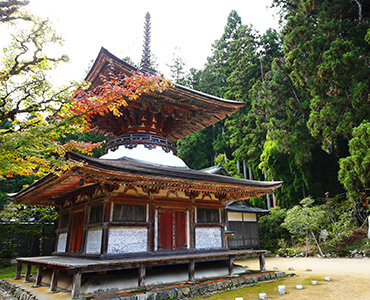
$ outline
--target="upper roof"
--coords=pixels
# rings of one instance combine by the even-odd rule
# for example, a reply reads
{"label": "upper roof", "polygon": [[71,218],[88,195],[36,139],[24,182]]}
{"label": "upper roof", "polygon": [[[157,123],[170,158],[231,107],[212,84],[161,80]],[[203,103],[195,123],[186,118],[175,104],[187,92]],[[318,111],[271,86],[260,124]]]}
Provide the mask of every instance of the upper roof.
{"label": "upper roof", "polygon": [[[227,202],[255,197],[268,193],[281,186],[282,182],[263,182],[236,178],[208,173],[187,168],[173,167],[144,163],[136,160],[125,158],[117,160],[92,158],[69,152],[66,157],[71,161],[84,164],[64,172],[60,177],[51,173],[10,198],[22,203],[39,204],[53,204],[54,200],[74,191],[85,188],[90,185],[99,184],[109,184],[113,185],[128,184],[134,186],[146,186],[149,188],[161,188],[184,191],[193,191],[209,193],[214,193],[222,196],[222,202]],[[79,183],[82,177],[84,181],[84,186]]]}
{"label": "upper roof", "polygon": [[[234,113],[244,105],[244,103],[237,101],[220,98],[207,94],[176,84],[175,84],[161,93],[157,92],[150,92],[142,96],[135,105],[145,103],[146,107],[150,106],[154,113],[169,114],[173,119],[175,126],[168,126],[165,135],[172,142],[198,131],[215,123]],[[96,86],[101,84],[100,74],[105,74],[112,65],[115,71],[123,74],[129,76],[138,71],[137,69],[117,57],[102,47],[97,57],[85,80]],[[115,117],[111,115],[109,121],[103,123],[102,118],[108,118],[108,116],[99,116],[99,122],[96,123],[101,132],[115,136],[119,134],[122,129],[122,120],[115,125]],[[121,109],[128,109],[126,106]],[[168,107],[170,107],[170,113]]]}

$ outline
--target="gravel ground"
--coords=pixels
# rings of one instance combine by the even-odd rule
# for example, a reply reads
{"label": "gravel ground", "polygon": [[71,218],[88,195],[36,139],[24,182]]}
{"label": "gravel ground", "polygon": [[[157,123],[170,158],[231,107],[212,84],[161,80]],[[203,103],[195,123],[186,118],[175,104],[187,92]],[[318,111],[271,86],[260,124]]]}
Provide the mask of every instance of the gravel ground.
{"label": "gravel ground", "polygon": [[16,300],[16,299],[4,291],[0,289],[0,300]]}

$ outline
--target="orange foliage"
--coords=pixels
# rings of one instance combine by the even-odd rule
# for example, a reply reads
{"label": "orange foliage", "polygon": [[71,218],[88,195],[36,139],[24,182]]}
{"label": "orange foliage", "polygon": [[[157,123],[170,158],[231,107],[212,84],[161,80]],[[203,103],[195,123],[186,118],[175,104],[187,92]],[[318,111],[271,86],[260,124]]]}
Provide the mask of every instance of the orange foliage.
{"label": "orange foliage", "polygon": [[75,141],[73,140],[63,145],[63,146],[66,151],[75,150],[82,152],[84,154],[92,155],[93,154],[92,151],[93,149],[101,147],[101,146],[103,142],[94,143],[90,142]]}
{"label": "orange foliage", "polygon": [[164,79],[161,75],[155,75],[145,74],[139,71],[138,71],[131,76],[125,76],[121,74],[117,75],[111,71],[108,77],[101,75],[102,84],[96,87],[85,89],[79,89],[75,91],[75,95],[72,101],[71,111],[75,114],[80,115],[84,115],[87,122],[87,128],[90,129],[91,116],[99,114],[100,115],[105,115],[111,113],[116,116],[120,116],[121,114],[120,108],[123,106],[127,106],[127,101],[131,101],[138,100],[141,95],[147,93],[156,91],[161,93],[171,85],[169,81]]}

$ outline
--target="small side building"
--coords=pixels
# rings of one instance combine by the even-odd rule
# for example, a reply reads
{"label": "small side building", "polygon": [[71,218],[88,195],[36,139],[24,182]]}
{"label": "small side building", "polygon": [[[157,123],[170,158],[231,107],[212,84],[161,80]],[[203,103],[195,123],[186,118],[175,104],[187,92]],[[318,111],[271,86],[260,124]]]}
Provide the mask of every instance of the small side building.
{"label": "small side building", "polygon": [[269,213],[269,211],[254,206],[247,200],[240,200],[242,201],[237,201],[226,204],[227,220],[227,229],[234,233],[228,237],[228,245],[229,249],[260,249],[258,226],[258,215],[265,214]]}

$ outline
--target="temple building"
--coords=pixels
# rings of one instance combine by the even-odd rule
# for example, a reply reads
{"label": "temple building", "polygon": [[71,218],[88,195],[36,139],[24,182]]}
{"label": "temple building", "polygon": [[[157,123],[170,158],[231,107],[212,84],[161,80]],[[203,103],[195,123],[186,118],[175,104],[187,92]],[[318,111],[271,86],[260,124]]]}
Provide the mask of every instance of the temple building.
{"label": "temple building", "polygon": [[[261,269],[264,269],[264,250],[239,248],[231,251],[227,246],[226,234],[227,216],[225,203],[244,200],[266,194],[281,186],[281,182],[261,182],[230,177],[189,169],[176,154],[175,141],[213,124],[240,109],[244,103],[211,96],[179,85],[174,85],[162,92],[149,92],[121,107],[121,118],[112,114],[95,116],[92,121],[97,131],[113,137],[108,143],[106,154],[99,158],[92,158],[69,152],[65,158],[77,164],[59,175],[50,174],[11,197],[18,203],[55,206],[58,210],[60,218],[56,236],[55,252],[50,256],[26,258],[18,258],[17,277],[21,274],[22,264],[26,265],[26,280],[30,279],[31,265],[39,266],[34,285],[40,285],[47,270],[51,270],[50,291],[57,291],[59,286],[58,279],[62,273],[71,278],[71,299],[78,299],[82,293],[81,286],[84,276],[128,269],[137,270],[137,289],[146,286],[146,271],[148,267],[178,264],[188,264],[188,280],[193,282],[198,262],[223,260],[229,263],[228,273],[233,273],[233,259],[239,257],[260,256]],[[106,75],[112,71],[131,77],[138,70],[102,48],[86,78],[93,87],[101,84],[101,74]],[[149,64],[149,42],[145,45],[141,72],[154,73]],[[151,40],[147,33],[145,41]]]}

